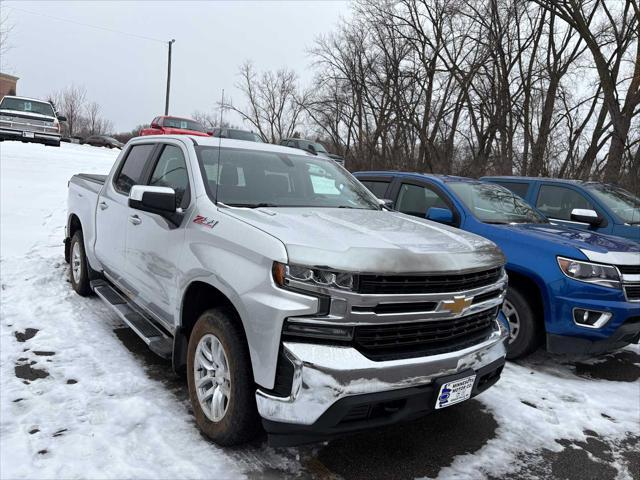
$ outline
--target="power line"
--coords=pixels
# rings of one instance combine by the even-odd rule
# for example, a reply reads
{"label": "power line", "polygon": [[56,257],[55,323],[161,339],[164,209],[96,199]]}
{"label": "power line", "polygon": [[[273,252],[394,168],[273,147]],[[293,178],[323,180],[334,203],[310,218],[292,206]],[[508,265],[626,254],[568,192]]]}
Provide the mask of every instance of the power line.
{"label": "power line", "polygon": [[100,26],[89,24],[68,19],[45,14],[24,9],[17,7],[11,6],[6,7],[8,8],[29,14],[33,15],[52,19],[60,21],[78,25],[88,27],[119,34],[146,40],[162,43],[167,43],[166,41],[159,39],[145,36],[122,31]]}

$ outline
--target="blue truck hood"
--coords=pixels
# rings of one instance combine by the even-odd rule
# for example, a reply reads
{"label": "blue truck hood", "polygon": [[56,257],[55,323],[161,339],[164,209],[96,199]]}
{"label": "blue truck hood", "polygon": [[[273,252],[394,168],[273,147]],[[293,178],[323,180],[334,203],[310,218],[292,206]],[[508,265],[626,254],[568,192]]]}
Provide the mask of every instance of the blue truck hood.
{"label": "blue truck hood", "polygon": [[506,227],[513,230],[532,237],[540,241],[546,241],[560,243],[568,247],[572,247],[580,249],[588,249],[602,253],[613,252],[640,252],[638,245],[631,241],[620,238],[583,230],[573,229],[567,227],[550,224],[525,224],[521,225],[511,225]]}
{"label": "blue truck hood", "polygon": [[574,255],[580,252],[591,260],[600,262],[622,264],[640,264],[640,243],[622,238],[550,224],[519,224],[517,225],[484,225],[491,228],[492,234],[487,236],[500,245],[504,245],[513,242],[531,245],[531,254],[535,257],[537,249],[554,250],[557,254]]}

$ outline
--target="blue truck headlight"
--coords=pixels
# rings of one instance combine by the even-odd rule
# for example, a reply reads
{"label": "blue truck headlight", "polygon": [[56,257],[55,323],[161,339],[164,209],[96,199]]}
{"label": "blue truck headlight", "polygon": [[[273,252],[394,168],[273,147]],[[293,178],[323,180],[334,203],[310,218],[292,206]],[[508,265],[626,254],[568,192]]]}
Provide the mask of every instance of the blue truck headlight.
{"label": "blue truck headlight", "polygon": [[621,288],[620,276],[616,267],[609,265],[599,264],[566,258],[562,257],[558,257],[558,263],[561,270],[565,275],[575,280],[595,284],[606,287],[615,288]]}
{"label": "blue truck headlight", "polygon": [[325,269],[295,265],[286,265],[278,262],[274,262],[273,269],[273,277],[276,284],[282,287],[286,287],[292,283],[302,284],[313,287],[317,287],[334,288],[346,290],[354,290],[357,282],[357,276],[351,273],[332,271]]}

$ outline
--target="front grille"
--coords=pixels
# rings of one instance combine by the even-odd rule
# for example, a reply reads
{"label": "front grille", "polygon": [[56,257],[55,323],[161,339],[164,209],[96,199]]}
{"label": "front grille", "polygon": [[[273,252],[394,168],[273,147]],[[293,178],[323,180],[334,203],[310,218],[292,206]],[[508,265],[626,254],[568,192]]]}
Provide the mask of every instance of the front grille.
{"label": "front grille", "polygon": [[624,286],[624,287],[627,299],[637,301],[635,300],[640,300],[640,284],[636,284],[630,285],[628,284]]}
{"label": "front grille", "polygon": [[618,265],[617,267],[622,274],[635,275],[636,275],[640,274],[640,265],[621,265],[623,266]]}
{"label": "front grille", "polygon": [[486,340],[493,330],[493,321],[498,313],[498,307],[489,310],[457,319],[436,320],[412,323],[387,324],[359,326],[355,328],[354,337],[354,346],[364,355],[375,360],[387,360],[439,354],[464,349]]}
{"label": "front grille", "polygon": [[496,283],[502,275],[502,269],[498,267],[490,270],[463,274],[431,275],[360,275],[358,286],[358,293],[365,294],[417,294],[454,292],[486,286]]}

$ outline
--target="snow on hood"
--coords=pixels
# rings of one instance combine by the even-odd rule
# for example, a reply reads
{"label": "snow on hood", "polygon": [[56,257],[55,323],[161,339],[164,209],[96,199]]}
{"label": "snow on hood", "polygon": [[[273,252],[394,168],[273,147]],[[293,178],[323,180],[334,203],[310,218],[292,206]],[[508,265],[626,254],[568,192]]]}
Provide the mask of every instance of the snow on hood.
{"label": "snow on hood", "polygon": [[345,271],[379,273],[413,273],[459,271],[494,267],[506,263],[503,254],[493,243],[481,237],[456,229],[398,213],[374,210],[359,210],[328,208],[271,208],[267,209],[228,209],[229,214],[250,224],[281,240],[286,247],[290,263],[330,268]]}

